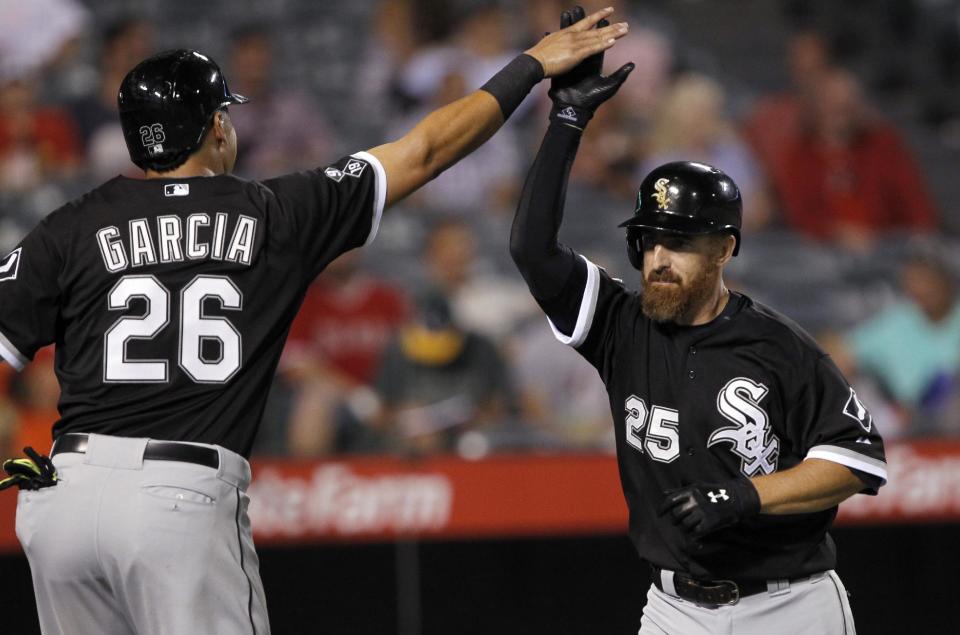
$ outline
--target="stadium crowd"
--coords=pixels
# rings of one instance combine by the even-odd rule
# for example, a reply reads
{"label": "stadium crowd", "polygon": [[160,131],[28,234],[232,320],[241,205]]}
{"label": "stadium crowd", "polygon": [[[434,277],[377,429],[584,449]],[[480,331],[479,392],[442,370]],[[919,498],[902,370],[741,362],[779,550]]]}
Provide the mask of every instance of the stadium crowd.
{"label": "stadium crowd", "polygon": [[[621,92],[589,125],[572,176],[562,238],[627,280],[639,278],[627,262],[616,221],[629,214],[642,176],[659,163],[683,158],[716,165],[734,177],[744,196],[744,250],[731,268],[731,286],[792,316],[815,335],[849,377],[886,439],[960,434],[960,305],[956,285],[957,250],[949,237],[960,211],[934,195],[935,176],[916,156],[918,142],[955,150],[960,143],[960,10],[957,3],[883,0],[888,16],[867,25],[853,18],[864,3],[792,0],[775,3],[783,43],[765,53],[780,58],[780,85],[752,81],[691,40],[664,2],[614,3],[631,24],[631,34],[607,56],[610,70],[631,59],[639,65]],[[319,166],[402,133],[425,112],[479,87],[496,70],[554,24],[565,2],[501,0],[337,2],[319,14],[309,1],[253,2],[243,22],[216,1],[187,26],[128,1],[0,0],[0,251],[7,253],[47,212],[113,175],[139,176],[128,158],[116,114],[116,90],[125,72],[152,52],[181,45],[201,49],[222,63],[232,90],[251,98],[250,104],[230,109],[240,140],[237,174],[254,179]],[[258,453],[314,457],[343,453],[455,451],[470,458],[501,450],[613,450],[613,429],[605,393],[593,369],[555,340],[508,257],[509,226],[525,173],[546,123],[547,98],[541,89],[492,140],[386,216],[374,246],[339,258],[313,285],[290,334],[258,439]],[[25,445],[48,448],[58,395],[52,350],[43,350],[21,375],[0,367],[0,448],[11,455]]]}

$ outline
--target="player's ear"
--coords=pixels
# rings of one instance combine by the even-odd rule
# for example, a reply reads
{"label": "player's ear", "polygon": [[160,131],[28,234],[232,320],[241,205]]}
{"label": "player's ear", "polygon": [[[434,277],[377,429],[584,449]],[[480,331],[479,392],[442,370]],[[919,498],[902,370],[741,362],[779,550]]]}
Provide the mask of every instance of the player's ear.
{"label": "player's ear", "polygon": [[211,131],[217,144],[221,145],[228,142],[231,123],[227,112],[224,108],[214,113],[211,127]]}
{"label": "player's ear", "polygon": [[723,267],[733,256],[733,251],[737,245],[737,239],[733,237],[733,234],[711,234],[711,249],[712,255],[716,260],[717,266]]}
{"label": "player's ear", "polygon": [[721,234],[717,236],[718,242],[716,246],[717,262],[719,266],[723,266],[732,258],[736,245],[736,238],[731,234]]}

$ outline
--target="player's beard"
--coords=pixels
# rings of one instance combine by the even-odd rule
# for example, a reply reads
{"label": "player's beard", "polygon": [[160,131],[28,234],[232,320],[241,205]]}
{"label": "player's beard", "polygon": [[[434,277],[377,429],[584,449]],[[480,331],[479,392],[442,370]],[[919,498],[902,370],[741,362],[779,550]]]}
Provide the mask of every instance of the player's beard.
{"label": "player's beard", "polygon": [[[714,261],[709,261],[687,283],[670,270],[652,272],[646,276],[642,298],[642,311],[649,318],[657,322],[678,322],[693,315],[708,299],[716,284],[716,277],[719,267]],[[650,283],[659,281],[677,283],[673,285],[655,285]]]}

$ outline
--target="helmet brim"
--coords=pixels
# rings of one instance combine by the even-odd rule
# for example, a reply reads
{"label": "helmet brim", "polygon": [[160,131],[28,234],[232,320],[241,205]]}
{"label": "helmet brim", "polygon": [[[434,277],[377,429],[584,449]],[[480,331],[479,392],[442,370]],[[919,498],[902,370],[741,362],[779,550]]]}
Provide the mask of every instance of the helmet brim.
{"label": "helmet brim", "polygon": [[635,215],[617,226],[621,228],[639,228],[681,234],[707,234],[729,230],[730,228],[714,222],[705,222],[701,219],[692,218],[688,216],[669,212],[660,212],[653,214]]}
{"label": "helmet brim", "polygon": [[233,104],[242,104],[247,103],[251,100],[245,96],[234,93],[229,93],[220,106],[225,106]]}

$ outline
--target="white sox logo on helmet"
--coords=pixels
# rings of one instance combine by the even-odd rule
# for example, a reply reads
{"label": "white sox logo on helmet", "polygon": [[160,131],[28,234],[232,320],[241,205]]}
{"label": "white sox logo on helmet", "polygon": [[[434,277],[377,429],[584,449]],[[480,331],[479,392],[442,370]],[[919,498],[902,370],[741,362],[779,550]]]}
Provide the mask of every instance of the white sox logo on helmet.
{"label": "white sox logo on helmet", "polygon": [[650,196],[657,200],[658,208],[661,209],[666,209],[669,202],[669,194],[667,188],[669,182],[669,178],[659,178],[654,185],[655,193]]}
{"label": "white sox logo on helmet", "polygon": [[739,377],[729,381],[719,393],[717,399],[717,409],[727,419],[736,425],[722,428],[713,432],[708,440],[708,447],[724,442],[730,443],[732,451],[741,458],[741,472],[748,477],[760,474],[769,474],[776,471],[779,451],[779,440],[770,427],[767,413],[760,407],[759,403],[769,391],[766,386],[745,377]]}

